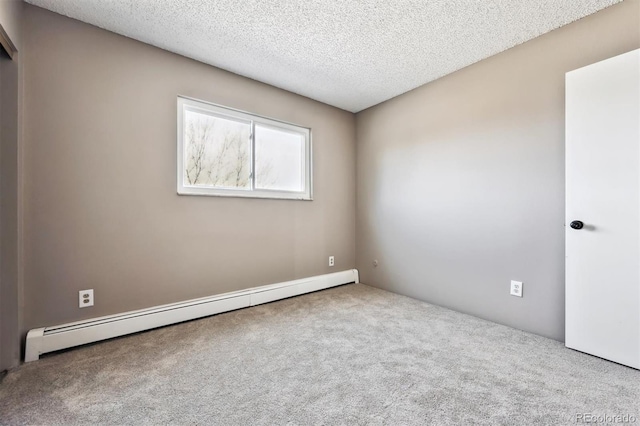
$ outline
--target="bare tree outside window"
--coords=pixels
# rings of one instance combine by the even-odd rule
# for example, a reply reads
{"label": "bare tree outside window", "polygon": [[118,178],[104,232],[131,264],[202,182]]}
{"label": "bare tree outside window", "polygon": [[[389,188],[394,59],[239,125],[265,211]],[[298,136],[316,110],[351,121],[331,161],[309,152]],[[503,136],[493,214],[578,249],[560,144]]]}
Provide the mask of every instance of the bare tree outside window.
{"label": "bare tree outside window", "polygon": [[249,154],[250,144],[250,125],[248,124],[208,115],[187,111],[185,115],[185,178],[189,185],[196,185],[233,188],[248,188],[250,184],[250,158]]}

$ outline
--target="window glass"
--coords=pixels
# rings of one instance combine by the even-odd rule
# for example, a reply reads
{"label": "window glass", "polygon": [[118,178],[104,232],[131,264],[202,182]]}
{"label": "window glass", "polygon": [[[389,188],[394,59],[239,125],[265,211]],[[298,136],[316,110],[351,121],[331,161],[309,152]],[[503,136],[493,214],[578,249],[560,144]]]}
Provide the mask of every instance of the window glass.
{"label": "window glass", "polygon": [[304,135],[256,124],[255,129],[255,152],[256,188],[263,189],[302,192],[304,188]]}
{"label": "window glass", "polygon": [[184,116],[185,164],[184,177],[187,185],[209,187],[250,189],[251,162],[250,153],[250,124],[187,110]]}

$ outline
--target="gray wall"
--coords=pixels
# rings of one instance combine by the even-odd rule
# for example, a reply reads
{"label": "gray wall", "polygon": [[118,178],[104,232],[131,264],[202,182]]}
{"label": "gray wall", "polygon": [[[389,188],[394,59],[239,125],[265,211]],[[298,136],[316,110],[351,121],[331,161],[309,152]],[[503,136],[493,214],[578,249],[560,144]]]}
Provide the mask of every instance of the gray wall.
{"label": "gray wall", "polygon": [[[25,132],[24,136],[25,258],[25,329],[142,308],[355,267],[355,118],[353,114],[268,86],[32,6],[25,6]],[[314,147],[314,202],[186,196],[176,195],[176,97],[180,94],[311,127]],[[78,309],[78,290],[94,288],[96,307]],[[335,255],[336,266],[328,268],[328,255]]]}
{"label": "gray wall", "polygon": [[[357,123],[357,266],[365,283],[555,339],[564,339],[564,72],[640,47],[640,1],[629,0],[483,61],[358,114]],[[520,299],[508,295],[511,279],[524,281],[524,297]],[[380,262],[376,269],[371,263],[375,258]]]}
{"label": "gray wall", "polygon": [[0,25],[18,51],[22,42],[21,37],[22,17],[23,4],[23,0],[0,0]]}
{"label": "gray wall", "polygon": [[18,164],[17,160],[18,146],[18,78],[19,74],[18,63],[9,59],[3,50],[0,54],[0,371],[16,365],[19,359],[20,352],[18,326],[19,319],[18,256]]}
{"label": "gray wall", "polygon": [[[19,230],[20,201],[19,190],[19,147],[21,111],[21,102],[19,94],[21,89],[21,62],[20,53],[16,53],[12,61],[0,46],[0,371],[16,366],[20,359],[20,307],[21,303]],[[0,26],[12,37],[11,41],[16,47],[20,47],[18,36],[20,32],[22,3],[17,1],[2,1],[0,5]]]}

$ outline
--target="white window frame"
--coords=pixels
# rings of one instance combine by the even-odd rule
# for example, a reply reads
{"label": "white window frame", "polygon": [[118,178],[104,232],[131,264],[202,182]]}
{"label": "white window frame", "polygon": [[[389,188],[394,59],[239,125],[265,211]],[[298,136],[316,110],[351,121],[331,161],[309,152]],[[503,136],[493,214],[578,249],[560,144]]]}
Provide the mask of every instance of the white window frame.
{"label": "white window frame", "polygon": [[[257,198],[300,200],[312,200],[312,152],[311,129],[293,124],[265,117],[211,103],[182,96],[178,96],[177,103],[177,192],[181,195],[192,195],[211,196]],[[249,189],[223,188],[206,187],[190,185],[185,181],[184,158],[184,114],[185,110],[191,111],[222,118],[227,118],[237,121],[243,121],[249,123],[251,127],[250,134],[250,159],[251,163],[250,184]],[[304,191],[299,192],[295,191],[260,189],[255,188],[255,124],[257,124],[287,132],[303,135],[304,139]]]}

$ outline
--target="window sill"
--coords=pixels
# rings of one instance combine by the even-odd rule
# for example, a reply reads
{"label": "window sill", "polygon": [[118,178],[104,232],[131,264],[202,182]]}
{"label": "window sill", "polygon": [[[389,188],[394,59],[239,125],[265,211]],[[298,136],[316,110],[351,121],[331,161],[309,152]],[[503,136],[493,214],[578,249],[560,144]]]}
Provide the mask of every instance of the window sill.
{"label": "window sill", "polygon": [[290,193],[278,191],[259,191],[227,190],[223,189],[217,190],[208,188],[186,187],[178,188],[177,194],[183,196],[207,196],[216,197],[239,198],[271,199],[284,200],[313,201],[313,197],[307,194],[299,193]]}

